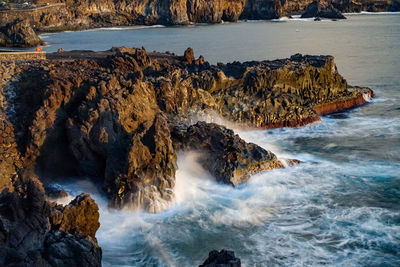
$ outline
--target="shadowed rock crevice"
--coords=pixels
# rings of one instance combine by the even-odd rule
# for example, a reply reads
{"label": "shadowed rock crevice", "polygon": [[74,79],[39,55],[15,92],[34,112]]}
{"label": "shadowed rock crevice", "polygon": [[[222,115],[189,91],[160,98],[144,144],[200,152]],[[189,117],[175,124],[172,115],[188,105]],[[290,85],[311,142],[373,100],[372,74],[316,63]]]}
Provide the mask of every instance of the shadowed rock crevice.
{"label": "shadowed rock crevice", "polygon": [[40,108],[42,104],[42,100],[46,97],[45,89],[49,82],[47,79],[47,71],[40,67],[35,69],[18,70],[18,67],[14,67],[16,74],[13,79],[8,82],[3,89],[3,94],[7,104],[4,111],[7,115],[8,119],[13,123],[15,131],[14,132],[18,146],[18,150],[24,155],[26,151],[29,142],[32,138],[29,128],[33,123],[35,114]]}

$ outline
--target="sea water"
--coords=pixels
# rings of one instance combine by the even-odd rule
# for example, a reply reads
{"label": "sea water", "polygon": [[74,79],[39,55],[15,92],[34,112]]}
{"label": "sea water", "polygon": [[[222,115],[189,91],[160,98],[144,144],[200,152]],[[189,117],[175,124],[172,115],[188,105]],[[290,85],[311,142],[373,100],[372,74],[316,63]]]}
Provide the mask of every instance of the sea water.
{"label": "sea water", "polygon": [[73,196],[81,192],[90,192],[99,204],[101,226],[96,235],[103,250],[103,266],[195,266],[201,263],[212,249],[232,249],[245,266],[316,266],[320,265],[347,266],[400,266],[400,14],[348,15],[348,20],[315,22],[311,20],[258,21],[182,27],[104,29],[92,31],[45,34],[41,36],[49,45],[45,51],[81,49],[104,50],[113,46],[144,47],[148,50],[169,51],[181,54],[189,46],[194,48],[196,56],[203,55],[210,63],[281,58],[297,53],[310,54],[329,54],[334,56],[340,72],[350,84],[371,87],[377,96],[366,105],[352,110],[323,117],[321,123],[298,128],[238,132],[242,138],[273,151],[280,157],[301,159],[304,163],[290,168],[269,171],[253,176],[248,183],[237,188],[219,184],[196,162],[197,154],[192,152],[179,155],[176,185],[176,200],[170,209],[157,214],[138,212],[108,210],[106,201],[92,183],[81,179],[65,186]]}

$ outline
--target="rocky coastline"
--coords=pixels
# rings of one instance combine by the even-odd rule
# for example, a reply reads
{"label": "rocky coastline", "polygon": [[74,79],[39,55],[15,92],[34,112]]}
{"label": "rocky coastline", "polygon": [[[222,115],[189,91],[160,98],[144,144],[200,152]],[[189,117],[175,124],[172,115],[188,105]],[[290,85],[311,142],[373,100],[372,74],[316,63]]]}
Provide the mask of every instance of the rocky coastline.
{"label": "rocky coastline", "polygon": [[239,20],[269,20],[287,16],[300,15],[305,18],[311,17],[335,19],[344,19],[343,13],[367,11],[373,12],[392,11],[400,11],[400,5],[398,0],[263,0],[214,0],[210,1],[198,0],[153,1],[145,0],[138,1],[114,0],[91,1],[85,0],[73,1],[67,0],[35,0],[26,5],[9,3],[0,7],[0,46],[31,47],[44,44],[34,32],[55,32],[69,30],[79,30],[103,27],[141,25],[187,25],[197,23],[220,23],[224,21],[235,22]]}
{"label": "rocky coastline", "polygon": [[[363,104],[374,95],[372,89],[350,86],[338,72],[332,56],[306,56],[297,54],[285,59],[211,65],[201,56],[195,57],[193,49],[187,49],[183,56],[168,53],[148,52],[144,49],[120,47],[101,52],[77,51],[47,54],[47,60],[25,61],[0,61],[0,68],[0,259],[0,266],[101,266],[101,250],[94,235],[100,225],[97,205],[87,193],[77,196],[70,204],[63,206],[49,200],[66,194],[49,189],[52,183],[69,176],[93,178],[93,182],[102,187],[111,208],[124,208],[154,212],[166,209],[173,203],[178,151],[198,151],[202,156],[198,162],[221,183],[233,186],[245,183],[254,173],[301,163],[292,159],[281,159],[273,153],[255,144],[247,143],[231,129],[211,122],[211,118],[220,117],[242,128],[259,129],[282,127],[297,127],[321,120],[320,116]],[[225,258],[240,266],[240,261],[230,252],[214,251],[203,267]]]}

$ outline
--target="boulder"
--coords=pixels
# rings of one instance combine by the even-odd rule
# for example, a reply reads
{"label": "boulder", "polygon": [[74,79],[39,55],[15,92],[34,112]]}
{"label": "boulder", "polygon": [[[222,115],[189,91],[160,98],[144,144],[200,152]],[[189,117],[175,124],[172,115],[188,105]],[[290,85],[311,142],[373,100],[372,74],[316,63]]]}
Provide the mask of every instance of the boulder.
{"label": "boulder", "polygon": [[204,262],[203,264],[199,265],[199,267],[241,267],[241,260],[238,258],[236,258],[234,252],[223,249],[220,251],[214,250],[210,252],[208,257]]}
{"label": "boulder", "polygon": [[16,19],[15,21],[11,22],[0,28],[0,46],[26,47],[33,47],[45,44],[36,34],[30,25],[28,21],[24,20]]}
{"label": "boulder", "polygon": [[98,207],[94,200],[87,194],[84,193],[78,196],[67,205],[65,206],[59,205],[55,205],[52,211],[50,219],[51,229],[69,233],[75,236],[83,237],[88,238],[95,240],[95,234],[100,226],[99,219],[99,214]]}
{"label": "boulder", "polygon": [[197,151],[201,153],[200,162],[205,169],[207,170],[220,182],[234,186],[244,183],[250,178],[250,176],[259,172],[275,168],[282,168],[283,165],[272,152],[266,150],[255,144],[246,142],[237,135],[231,130],[219,125],[213,123],[199,122],[188,127],[184,125],[179,125],[173,128],[172,132],[172,136],[176,150],[181,151]]}

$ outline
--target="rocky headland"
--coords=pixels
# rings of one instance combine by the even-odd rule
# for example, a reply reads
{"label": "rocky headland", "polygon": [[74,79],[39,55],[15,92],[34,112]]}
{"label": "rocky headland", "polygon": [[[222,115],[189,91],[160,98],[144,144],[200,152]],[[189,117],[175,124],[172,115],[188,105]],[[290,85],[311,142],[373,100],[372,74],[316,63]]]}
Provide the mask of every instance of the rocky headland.
{"label": "rocky headland", "polygon": [[99,1],[81,0],[76,1],[66,0],[35,0],[26,5],[12,3],[20,1],[11,1],[6,5],[0,6],[0,46],[35,46],[42,43],[33,32],[49,32],[69,30],[78,30],[102,27],[140,25],[185,25],[195,23],[220,23],[224,21],[234,22],[240,19],[264,20],[275,19],[286,16],[299,15],[303,17],[318,17],[334,19],[344,19],[343,12],[380,11],[400,11],[399,0],[210,0],[182,0],[166,1],[158,0],[154,1],[146,0],[135,1],[119,0],[103,0]]}
{"label": "rocky headland", "polygon": [[199,163],[220,182],[232,186],[245,183],[252,174],[275,168],[283,168],[300,162],[296,160],[284,160],[262,147],[245,141],[228,128],[211,122],[217,116],[244,129],[262,129],[282,127],[296,127],[320,121],[322,115],[361,105],[373,96],[372,89],[350,86],[338,72],[332,56],[305,56],[298,54],[286,59],[210,65],[202,56],[196,57],[190,47],[183,56],[122,47],[102,52],[76,51],[47,54],[47,60],[0,62],[0,190],[0,258],[4,260],[0,264],[58,266],[96,266],[100,264],[101,251],[95,238],[99,216],[96,203],[86,194],[78,196],[66,207],[48,200],[43,184],[50,199],[67,193],[48,189],[51,183],[67,177],[91,176],[94,183],[100,185],[108,198],[110,207],[136,209],[156,212],[168,208],[174,199],[175,174],[177,169],[177,152],[182,151],[196,151],[200,153]]}

